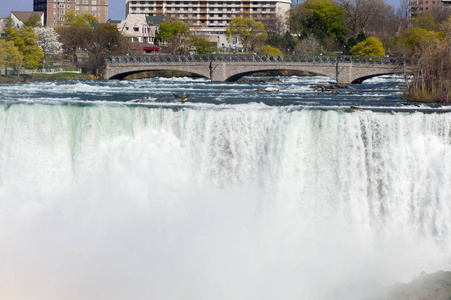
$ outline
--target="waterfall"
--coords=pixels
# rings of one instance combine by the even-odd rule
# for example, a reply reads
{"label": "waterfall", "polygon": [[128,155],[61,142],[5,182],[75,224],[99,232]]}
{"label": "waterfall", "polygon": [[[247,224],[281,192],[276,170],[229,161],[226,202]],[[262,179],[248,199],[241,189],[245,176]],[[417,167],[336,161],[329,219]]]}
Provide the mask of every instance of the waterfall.
{"label": "waterfall", "polygon": [[362,299],[376,295],[387,285],[410,280],[423,271],[450,269],[451,223],[451,114],[348,112],[330,110],[271,108],[255,104],[231,107],[188,109],[152,108],[146,107],[16,104],[0,105],[0,293],[7,299]]}

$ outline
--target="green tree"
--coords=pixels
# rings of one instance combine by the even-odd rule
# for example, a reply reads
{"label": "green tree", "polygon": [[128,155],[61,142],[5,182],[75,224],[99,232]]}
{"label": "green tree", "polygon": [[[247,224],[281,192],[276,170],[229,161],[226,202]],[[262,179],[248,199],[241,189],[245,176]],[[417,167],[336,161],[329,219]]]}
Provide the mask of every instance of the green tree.
{"label": "green tree", "polygon": [[282,39],[280,44],[279,49],[281,48],[282,52],[285,53],[289,53],[287,54],[293,53],[294,50],[296,46],[296,42],[293,37],[289,31],[287,31],[284,35]]}
{"label": "green tree", "polygon": [[264,45],[260,47],[260,53],[266,55],[281,55],[282,53],[278,48],[270,46],[271,45]]}
{"label": "green tree", "polygon": [[159,31],[155,38],[160,42],[166,43],[170,53],[173,54],[182,54],[187,52],[188,44],[188,38],[190,34],[190,28],[188,24],[183,22],[177,21],[172,21],[168,22],[163,22],[159,27]]}
{"label": "green tree", "polygon": [[402,50],[400,51],[403,53],[409,58],[413,59],[417,59],[422,56],[423,53],[427,48],[440,42],[440,34],[436,32],[427,30],[422,28],[415,27],[407,29],[403,32],[398,40]]}
{"label": "green tree", "polygon": [[29,27],[24,27],[19,29],[7,28],[5,31],[7,36],[7,40],[12,41],[19,50],[23,57],[23,66],[28,69],[34,69],[39,66],[39,62],[43,59],[44,55],[43,51],[37,46],[38,37],[35,33],[33,28]]}
{"label": "green tree", "polygon": [[18,72],[18,76],[21,74],[19,73],[20,67],[22,65],[23,57],[19,50],[14,44],[12,41],[10,41],[0,40],[0,66],[6,67],[5,68],[5,73],[7,77],[8,75],[8,67],[12,66],[16,67]]}
{"label": "green tree", "polygon": [[301,23],[297,24],[292,24],[292,26],[297,26],[301,37],[304,38],[311,34],[313,34],[319,41],[323,41],[327,38],[333,38],[337,44],[341,43],[346,33],[344,22],[346,17],[343,9],[337,6],[334,0],[307,0],[301,4],[302,8],[296,8],[290,13],[298,13],[298,15],[290,17],[292,23],[297,21]]}
{"label": "green tree", "polygon": [[256,21],[252,19],[248,19],[239,17],[235,17],[237,18],[232,19],[230,25],[227,27],[226,34],[230,40],[236,37],[241,43],[244,47],[245,51],[252,50],[257,46],[262,45],[267,38],[267,33],[262,23]]}
{"label": "green tree", "polygon": [[383,56],[386,54],[385,53],[382,42],[379,39],[375,37],[369,37],[364,41],[359,43],[351,49],[351,53],[352,55],[361,56]]}
{"label": "green tree", "polygon": [[5,30],[7,28],[14,28],[15,26],[13,19],[10,17],[8,17],[4,19]]}
{"label": "green tree", "polygon": [[423,13],[419,13],[412,21],[412,24],[416,27],[417,27],[430,31],[436,31],[438,30],[438,26],[436,22],[435,21],[434,17],[431,13],[425,12],[421,12]]}
{"label": "green tree", "polygon": [[192,45],[192,46],[196,47],[196,50],[198,54],[209,54],[214,52],[217,50],[213,43],[209,41],[204,37],[200,36],[191,36],[190,40]]}
{"label": "green tree", "polygon": [[37,14],[32,14],[30,17],[24,24],[25,27],[29,27],[33,28],[38,27],[42,27],[41,17]]}
{"label": "green tree", "polygon": [[71,12],[67,12],[64,16],[63,25],[68,26],[78,25],[83,26],[90,27],[98,23],[98,19],[89,14],[78,14]]}

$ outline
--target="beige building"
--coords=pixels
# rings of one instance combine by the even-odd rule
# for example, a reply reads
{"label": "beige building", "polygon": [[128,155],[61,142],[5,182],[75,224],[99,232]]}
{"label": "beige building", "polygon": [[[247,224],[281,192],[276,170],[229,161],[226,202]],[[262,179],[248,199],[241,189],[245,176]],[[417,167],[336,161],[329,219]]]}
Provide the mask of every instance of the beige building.
{"label": "beige building", "polygon": [[33,0],[33,11],[44,11],[44,23],[46,27],[55,27],[60,26],[66,12],[71,12],[83,14],[89,14],[95,17],[99,20],[99,23],[106,23],[108,19],[108,0]]}
{"label": "beige building", "polygon": [[144,14],[148,16],[165,16],[174,18],[188,23],[193,31],[199,34],[207,34],[211,35],[224,33],[231,20],[236,17],[244,17],[262,21],[269,19],[276,14],[284,16],[290,7],[291,0],[269,0],[221,1],[214,0],[198,1],[185,1],[163,0],[159,1],[151,0],[126,0],[126,14]]}

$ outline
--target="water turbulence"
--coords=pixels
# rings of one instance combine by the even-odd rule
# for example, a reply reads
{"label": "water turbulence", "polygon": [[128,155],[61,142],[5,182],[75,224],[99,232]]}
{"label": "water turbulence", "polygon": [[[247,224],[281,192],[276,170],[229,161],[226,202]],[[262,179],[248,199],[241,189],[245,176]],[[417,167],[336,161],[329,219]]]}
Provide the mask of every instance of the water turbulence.
{"label": "water turbulence", "polygon": [[423,270],[429,272],[449,268],[451,239],[451,114],[353,112],[261,107],[209,109],[109,106],[17,104],[0,108],[0,292],[5,299],[363,299],[377,295],[386,285],[411,279]]}

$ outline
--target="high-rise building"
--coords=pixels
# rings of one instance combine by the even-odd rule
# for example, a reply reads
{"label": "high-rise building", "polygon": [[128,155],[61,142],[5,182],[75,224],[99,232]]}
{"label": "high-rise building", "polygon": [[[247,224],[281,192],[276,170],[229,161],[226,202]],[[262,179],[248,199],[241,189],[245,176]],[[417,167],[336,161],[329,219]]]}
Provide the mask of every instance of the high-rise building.
{"label": "high-rise building", "polygon": [[185,1],[163,0],[126,0],[126,14],[144,14],[148,16],[162,16],[171,17],[186,22],[190,25],[191,29],[199,33],[204,33],[208,34],[224,32],[232,19],[236,17],[240,17],[251,18],[261,22],[266,20],[270,20],[274,16],[278,15],[283,17],[290,7],[291,0],[207,0],[191,0]]}
{"label": "high-rise building", "polygon": [[415,17],[418,13],[432,11],[444,8],[451,8],[451,0],[409,0],[409,10],[412,17]]}
{"label": "high-rise building", "polygon": [[33,0],[33,11],[44,11],[44,22],[46,27],[55,27],[60,26],[65,14],[70,11],[71,12],[83,14],[89,14],[95,17],[99,20],[99,23],[106,23],[108,19],[108,0]]}

